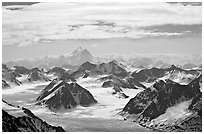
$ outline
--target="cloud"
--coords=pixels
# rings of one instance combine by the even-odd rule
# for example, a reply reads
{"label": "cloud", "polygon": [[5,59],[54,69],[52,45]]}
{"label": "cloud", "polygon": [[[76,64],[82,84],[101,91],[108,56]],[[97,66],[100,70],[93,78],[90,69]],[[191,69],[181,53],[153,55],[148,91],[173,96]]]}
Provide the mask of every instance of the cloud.
{"label": "cloud", "polygon": [[[47,40],[70,39],[92,39],[115,38],[127,37],[132,38],[143,38],[151,36],[154,37],[163,36],[167,37],[172,36],[179,36],[188,34],[188,32],[178,31],[161,31],[157,32],[153,29],[145,29],[145,27],[165,25],[171,24],[174,25],[198,25],[202,24],[202,6],[193,6],[173,5],[165,3],[95,3],[40,3],[29,6],[26,6],[19,10],[8,10],[3,6],[2,13],[3,44],[4,45],[16,45],[23,46],[35,44],[41,41]],[[99,21],[104,22],[99,24]]]}
{"label": "cloud", "polygon": [[92,44],[91,47],[98,47],[100,45],[96,44]]}

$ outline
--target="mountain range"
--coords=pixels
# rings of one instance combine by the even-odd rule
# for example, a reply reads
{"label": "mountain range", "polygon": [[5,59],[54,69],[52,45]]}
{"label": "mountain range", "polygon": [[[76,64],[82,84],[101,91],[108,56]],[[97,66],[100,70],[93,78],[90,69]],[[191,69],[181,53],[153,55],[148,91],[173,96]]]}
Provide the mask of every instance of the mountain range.
{"label": "mountain range", "polygon": [[[195,56],[191,56],[186,58],[180,57],[176,55],[175,56],[167,55],[151,55],[153,56],[147,55],[138,55],[127,57],[123,57],[119,55],[118,56],[113,55],[105,56],[98,57],[91,54],[87,49],[80,47],[79,47],[71,53],[66,56],[62,55],[58,57],[51,57],[47,56],[39,58],[40,57],[31,60],[25,59],[26,60],[9,61],[5,63],[4,64],[8,66],[10,68],[17,66],[23,66],[29,69],[36,68],[36,67],[46,69],[50,69],[51,67],[55,67],[60,66],[66,68],[73,68],[82,64],[86,62],[91,62],[95,64],[100,64],[105,62],[110,61],[116,60],[126,66],[133,66],[137,67],[141,66],[148,67],[154,67],[165,68],[171,65],[172,64],[180,64],[183,69],[188,69],[194,67],[196,67],[201,64],[201,57]],[[171,61],[170,65],[168,63]],[[169,61],[167,60],[165,59],[169,59]]]}
{"label": "mountain range", "polygon": [[[115,60],[95,64],[91,58],[91,54],[86,50],[79,48],[70,55],[74,60],[75,65],[68,65],[66,69],[62,66],[54,66],[47,69],[35,67],[30,69],[22,65],[14,65],[12,68],[2,63],[2,89],[6,91],[7,89],[26,84],[41,83],[46,83],[46,86],[40,87],[40,91],[34,101],[35,106],[41,108],[45,108],[55,113],[59,113],[71,109],[75,110],[79,106],[84,108],[89,107],[100,106],[101,101],[95,92],[104,92],[102,93],[116,98],[119,102],[125,101],[127,102],[122,109],[117,109],[118,114],[124,118],[124,120],[130,119],[144,127],[157,131],[202,131],[202,91],[201,87],[202,83],[202,66],[195,66],[191,64],[185,66],[189,69],[184,69],[180,66],[172,65],[165,67],[149,67],[149,68],[142,66],[133,68],[136,69],[129,71],[127,66]],[[48,125],[38,124],[33,123],[36,119],[43,121],[32,114],[32,116],[24,114],[25,111],[30,111],[17,106],[20,110],[24,110],[23,115],[22,119],[13,115],[7,111],[3,110],[4,131],[63,131],[63,128],[56,128]],[[136,91],[138,92],[132,99],[130,92]],[[28,125],[30,125],[25,127],[20,123],[19,125],[19,120]],[[13,126],[15,128],[8,127],[7,129],[7,125]],[[94,88],[90,89],[89,84]],[[86,55],[85,57],[81,57],[81,55]]]}

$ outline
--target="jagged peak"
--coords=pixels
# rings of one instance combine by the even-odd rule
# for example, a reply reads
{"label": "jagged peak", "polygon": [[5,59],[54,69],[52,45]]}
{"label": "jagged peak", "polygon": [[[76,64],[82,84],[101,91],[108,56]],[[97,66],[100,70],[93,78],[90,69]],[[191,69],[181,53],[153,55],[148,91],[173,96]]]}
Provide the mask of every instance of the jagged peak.
{"label": "jagged peak", "polygon": [[39,68],[35,67],[36,68],[32,68],[31,71],[32,72],[40,72]]}
{"label": "jagged peak", "polygon": [[79,47],[75,50],[73,51],[76,52],[80,52],[86,50],[84,48],[80,47]]}
{"label": "jagged peak", "polygon": [[118,66],[118,62],[115,60],[113,60],[108,63],[113,64],[117,64]]}
{"label": "jagged peak", "polygon": [[79,47],[71,53],[71,56],[76,55],[80,53],[87,53],[91,55],[91,54],[88,50],[81,47]]}
{"label": "jagged peak", "polygon": [[173,63],[170,68],[175,69],[179,67],[176,67]]}
{"label": "jagged peak", "polygon": [[82,66],[86,65],[90,65],[93,64],[88,61],[87,61],[82,64],[80,65]]}

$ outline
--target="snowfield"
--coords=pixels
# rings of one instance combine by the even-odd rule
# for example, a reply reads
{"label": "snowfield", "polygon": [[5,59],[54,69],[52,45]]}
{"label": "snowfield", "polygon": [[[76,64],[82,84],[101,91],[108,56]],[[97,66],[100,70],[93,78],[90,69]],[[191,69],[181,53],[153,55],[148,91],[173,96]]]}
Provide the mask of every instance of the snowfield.
{"label": "snowfield", "polygon": [[32,90],[28,90],[34,88],[41,85],[47,85],[51,82],[31,82],[33,83],[29,83],[23,84],[19,86],[14,86],[9,88],[3,89],[2,90],[2,95],[9,95],[25,92],[32,92],[37,94],[39,93]]}
{"label": "snowfield", "polygon": [[[118,98],[116,93],[116,95],[111,94],[114,92],[114,91],[112,87],[108,88],[103,88],[102,85],[104,83],[97,79],[100,77],[90,77],[88,78],[80,78],[77,80],[78,84],[87,89],[94,97],[98,102],[98,103],[90,107],[85,107],[87,108],[81,107],[77,107],[77,110],[70,113],[65,113],[66,115],[73,114],[77,116],[87,117],[106,118],[116,118],[118,112],[128,103],[131,98],[135,97],[136,94],[143,90],[144,89],[135,89],[121,88],[126,95],[130,97],[126,99]],[[104,76],[99,76],[102,77],[106,77]]]}
{"label": "snowfield", "polygon": [[[77,83],[89,91],[94,97],[97,101],[98,103],[89,107],[85,107],[79,106],[73,109],[63,110],[58,113],[55,113],[56,115],[61,114],[64,116],[69,117],[69,116],[74,117],[81,118],[79,117],[88,118],[108,118],[106,119],[114,118],[118,118],[120,117],[116,115],[128,102],[131,98],[135,97],[136,94],[143,90],[144,89],[135,89],[121,88],[126,95],[130,97],[129,98],[123,99],[118,97],[117,94],[112,94],[114,91],[112,87],[108,88],[104,88],[102,87],[103,81],[97,80],[101,77],[104,77],[108,75],[104,75],[95,77],[81,78],[77,79]],[[17,86],[5,89],[2,90],[3,98],[9,98],[8,100],[12,99],[15,103],[16,104],[22,105],[26,107],[30,107],[34,113],[52,113],[47,108],[39,106],[33,105],[34,104],[37,97],[40,93],[43,88],[51,82],[34,82],[31,84],[27,83],[20,86]],[[42,86],[42,88],[37,88],[38,86]]]}
{"label": "snowfield", "polygon": [[[115,95],[112,94],[113,90],[112,88],[102,88],[102,81],[98,80],[99,77],[89,77],[87,78],[78,78],[77,83],[88,90],[94,97],[98,102],[98,103],[89,107],[85,107],[79,106],[73,109],[68,109],[55,113],[50,111],[47,107],[35,105],[36,101],[34,100],[39,96],[41,91],[45,88],[45,86],[49,84],[49,82],[38,83],[30,84],[24,84],[18,87],[18,86],[8,89],[3,89],[2,94],[2,98],[6,100],[13,104],[22,106],[31,110],[34,114],[47,122],[52,125],[61,126],[66,130],[74,132],[75,131],[92,131],[96,132],[97,131],[104,132],[108,131],[119,132],[128,131],[126,132],[141,131],[150,131],[149,129],[143,128],[137,124],[133,122],[129,121],[124,121],[122,116],[119,116],[117,113],[121,111],[123,107],[127,104],[128,101],[138,93],[144,89],[130,89],[122,88],[124,93],[130,97],[126,99],[118,98],[117,94]],[[101,78],[105,76],[100,76]]]}

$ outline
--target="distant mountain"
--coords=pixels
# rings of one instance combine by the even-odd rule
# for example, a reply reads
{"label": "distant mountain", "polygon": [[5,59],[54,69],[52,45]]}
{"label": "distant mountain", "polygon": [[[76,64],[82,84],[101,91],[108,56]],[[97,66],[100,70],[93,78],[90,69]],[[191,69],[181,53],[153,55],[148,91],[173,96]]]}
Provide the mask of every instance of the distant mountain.
{"label": "distant mountain", "polygon": [[75,67],[80,65],[86,62],[88,62],[96,64],[106,63],[110,61],[117,60],[122,68],[126,68],[128,66],[132,66],[136,67],[143,66],[146,68],[154,67],[163,68],[167,68],[170,64],[182,65],[187,62],[198,65],[201,64],[202,60],[202,56],[200,55],[182,55],[184,56],[176,55],[134,55],[130,56],[112,55],[107,55],[102,57],[98,57],[91,54],[87,49],[80,47],[78,47],[78,48],[69,54],[63,55],[56,57],[47,56],[43,57],[37,57],[33,59],[29,60],[28,59],[15,61],[9,61],[5,63],[4,63],[8,68],[12,68],[14,66],[23,66],[29,69],[37,67],[38,68],[43,68],[49,70],[50,68],[57,67],[62,67],[66,69],[75,69]]}
{"label": "distant mountain", "polygon": [[128,72],[120,66],[118,62],[114,60],[112,61],[111,61],[107,63],[102,63],[96,66],[95,68],[92,72],[92,73],[97,74],[111,74],[115,75],[119,77],[126,77],[128,74]]}
{"label": "distant mountain", "polygon": [[98,66],[89,62],[84,62],[86,63],[81,64],[78,68],[77,70],[72,73],[71,72],[71,77],[76,79],[80,77],[88,77],[90,72],[96,68],[94,67]]}
{"label": "distant mountain", "polygon": [[2,6],[6,6],[19,5],[31,5],[39,3],[40,2],[2,2]]}
{"label": "distant mountain", "polygon": [[202,6],[202,2],[168,2],[166,3],[173,4],[179,4],[185,6]]}
{"label": "distant mountain", "polygon": [[98,79],[105,82],[103,84],[102,86],[105,87],[120,87],[124,88],[137,89],[134,85],[135,84],[131,83],[125,79],[121,78],[118,77],[113,75],[108,75],[110,76],[106,76]]}
{"label": "distant mountain", "polygon": [[96,101],[91,93],[76,83],[69,83],[65,80],[59,80],[61,81],[55,80],[53,80],[48,86],[43,89],[41,94],[37,99],[37,101],[40,101],[36,104],[43,105],[47,105],[50,110],[55,111],[66,109],[70,109],[76,107],[77,105],[86,106],[84,107],[97,103],[97,101]]}
{"label": "distant mountain", "polygon": [[142,69],[142,70],[138,72],[134,72],[130,75],[134,78],[134,82],[137,84],[139,82],[152,82],[158,78],[161,77],[165,75],[165,71],[164,69],[154,68],[154,67],[150,69]]}
{"label": "distant mountain", "polygon": [[188,76],[189,79],[191,77],[189,76],[188,75],[188,74],[192,76],[191,78],[193,78],[193,76],[196,76],[200,74],[199,70],[185,70],[178,67],[174,65],[169,66],[171,67],[165,68],[158,68],[152,67],[154,68],[146,69],[146,68],[139,71],[140,72],[136,71],[131,74],[131,77],[133,77],[128,79],[132,81],[133,81],[135,85],[139,86],[141,82],[145,82],[149,83],[154,81],[159,78],[164,77],[168,75],[170,75],[168,76],[172,78],[174,77],[176,79],[174,76],[176,76],[176,72],[178,75],[178,73],[182,73],[186,74],[182,76]]}
{"label": "distant mountain", "polygon": [[[141,124],[141,125],[149,127],[156,129],[158,127],[158,123],[154,123],[154,120],[166,113],[167,109],[178,105],[182,103],[182,102],[191,101],[190,106],[190,107],[186,109],[196,109],[196,105],[198,105],[197,110],[191,110],[188,114],[193,116],[189,117],[190,118],[195,118],[199,119],[195,122],[194,121],[194,126],[190,126],[192,127],[192,129],[188,131],[200,131],[202,128],[202,126],[196,125],[196,122],[200,123],[201,121],[201,115],[202,107],[200,107],[201,100],[200,102],[199,100],[199,96],[201,99],[201,88],[200,84],[202,80],[202,76],[201,75],[195,79],[190,83],[187,85],[181,85],[170,80],[166,79],[165,81],[161,80],[157,81],[154,85],[137,94],[134,98],[130,99],[130,100],[123,109],[122,114],[128,116],[126,117],[135,118],[133,119]],[[173,129],[167,131],[184,131],[188,129],[188,126],[192,125],[187,121],[184,127],[185,128],[179,126],[176,123],[177,119],[171,124],[165,124],[161,125],[162,123],[161,121],[160,124],[159,129],[166,129],[164,128],[168,126],[170,127],[174,126],[178,128],[178,129],[174,128]],[[182,121],[184,121],[188,120],[188,118],[182,116],[180,120],[178,120],[182,125]],[[164,123],[168,123],[167,120],[166,122],[162,122]]]}
{"label": "distant mountain", "polygon": [[29,109],[22,107],[13,105],[3,100],[2,101],[2,128],[3,132],[63,132],[65,131],[62,127],[58,126],[58,127],[50,125],[49,124],[33,114]]}
{"label": "distant mountain", "polygon": [[120,65],[117,61],[113,60],[114,61],[111,61],[107,63],[102,63],[97,65],[89,62],[86,62],[79,66],[77,70],[75,72],[71,73],[71,76],[76,79],[76,78],[83,77],[87,77],[91,75],[102,75],[106,74],[110,75],[110,74],[120,77],[124,77],[128,76],[128,72],[120,66]]}
{"label": "distant mountain", "polygon": [[54,58],[46,56],[41,58],[36,58],[32,60],[26,60],[10,61],[4,64],[11,68],[15,66],[23,66],[29,69],[34,68],[38,68],[51,69],[49,68],[57,66],[59,67],[61,66],[65,67],[72,68],[77,65],[77,66],[82,64],[86,62],[92,62],[95,58],[88,50],[81,47],[79,47],[70,54],[71,55],[66,56],[62,55],[56,58]]}
{"label": "distant mountain", "polygon": [[82,63],[89,61],[87,62],[91,62],[93,60],[93,56],[92,55],[87,49],[83,49],[82,47],[78,47],[77,49],[70,54],[70,56],[68,56],[69,62],[71,65],[77,65],[84,64]]}
{"label": "distant mountain", "polygon": [[162,68],[166,68],[170,66],[170,64],[166,63],[164,63],[164,62],[160,60],[158,61],[152,65],[153,67]]}
{"label": "distant mountain", "polygon": [[187,63],[182,66],[183,69],[191,69],[199,66],[196,65],[191,63]]}
{"label": "distant mountain", "polygon": [[47,76],[46,77],[44,73],[37,68],[33,68],[28,76],[28,81],[32,82],[33,81],[50,81],[48,77]]}
{"label": "distant mountain", "polygon": [[62,76],[65,72],[65,71],[66,70],[61,67],[54,67],[52,68],[46,72],[48,74],[53,73],[58,76]]}
{"label": "distant mountain", "polygon": [[97,65],[89,62],[86,62],[81,65],[79,67],[80,70],[89,70],[90,71],[94,69]]}
{"label": "distant mountain", "polygon": [[29,74],[30,72],[30,70],[23,66],[14,66],[14,71],[15,71],[21,74]]}

